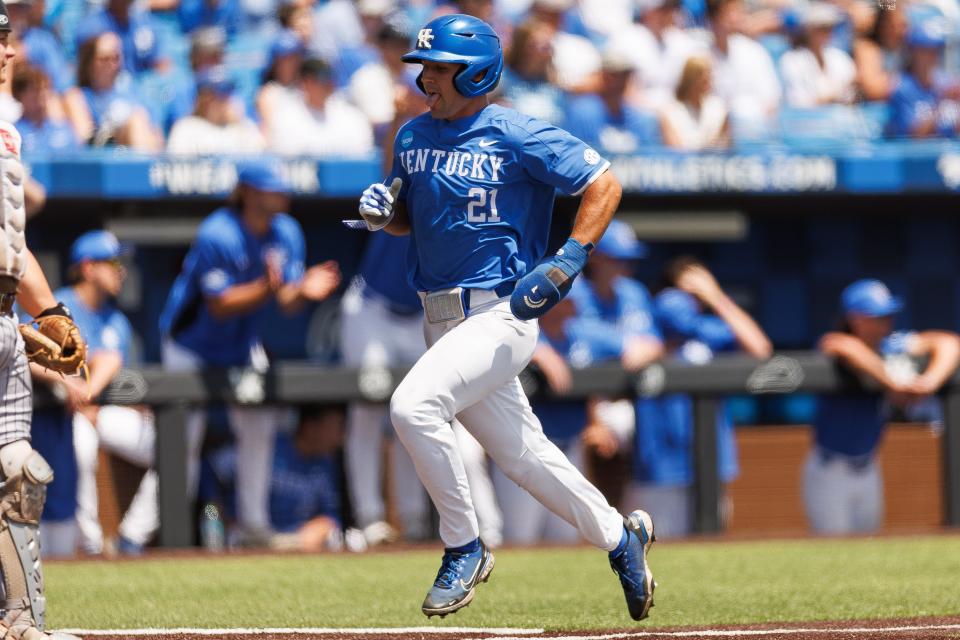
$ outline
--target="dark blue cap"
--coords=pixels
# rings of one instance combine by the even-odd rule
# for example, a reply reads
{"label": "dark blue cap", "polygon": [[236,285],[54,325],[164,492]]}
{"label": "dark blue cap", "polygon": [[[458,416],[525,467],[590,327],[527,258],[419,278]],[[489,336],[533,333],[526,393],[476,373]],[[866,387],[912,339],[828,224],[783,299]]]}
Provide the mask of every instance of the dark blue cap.
{"label": "dark blue cap", "polygon": [[294,54],[303,54],[305,51],[305,46],[302,40],[293,32],[287,29],[283,29],[276,37],[272,43],[269,54],[268,66],[272,65],[278,57]]}
{"label": "dark blue cap", "polygon": [[630,260],[644,258],[647,254],[647,248],[645,244],[637,239],[631,227],[623,221],[613,219],[595,248],[595,252],[602,254],[615,259]]}
{"label": "dark blue cap", "polygon": [[233,92],[235,87],[234,83],[230,77],[226,67],[222,65],[217,65],[198,71],[196,75],[197,90],[211,90],[220,95],[228,95]]}
{"label": "dark blue cap", "polygon": [[71,248],[70,255],[70,265],[74,266],[86,260],[109,260],[119,257],[123,252],[123,247],[115,235],[109,231],[101,230],[95,230],[84,233],[76,239]]}
{"label": "dark blue cap", "polygon": [[872,317],[881,317],[893,315],[901,310],[903,306],[902,301],[898,296],[894,296],[883,282],[873,279],[863,279],[855,282],[846,287],[841,296],[841,302],[844,314],[857,314]]}
{"label": "dark blue cap", "polygon": [[261,191],[287,194],[291,191],[289,185],[280,170],[278,163],[267,160],[255,160],[246,162],[238,166],[238,184],[246,185]]}

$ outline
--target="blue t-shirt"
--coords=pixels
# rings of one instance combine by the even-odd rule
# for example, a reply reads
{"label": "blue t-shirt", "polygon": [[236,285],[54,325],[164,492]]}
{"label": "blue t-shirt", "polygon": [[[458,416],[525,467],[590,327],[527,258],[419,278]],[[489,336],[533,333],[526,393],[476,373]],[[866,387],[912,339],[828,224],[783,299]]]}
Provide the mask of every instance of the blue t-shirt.
{"label": "blue t-shirt", "polygon": [[898,84],[889,99],[890,113],[887,129],[888,136],[910,136],[915,127],[932,117],[936,118],[936,130],[939,136],[952,137],[957,136],[956,129],[960,116],[960,107],[954,102],[943,98],[939,80],[934,82],[933,87],[925,87],[912,75],[906,73],[901,76]]}
{"label": "blue t-shirt", "polygon": [[73,129],[68,122],[48,119],[39,125],[22,117],[15,125],[21,136],[22,140],[21,150],[26,159],[35,154],[56,151],[66,151],[80,149],[81,145]]}
{"label": "blue t-shirt", "polygon": [[80,87],[85,98],[96,128],[100,128],[108,123],[118,127],[126,123],[136,109],[143,106],[141,101],[132,91],[115,87],[102,91],[97,91],[90,87]]}
{"label": "blue t-shirt", "polygon": [[[341,517],[340,508],[341,494],[339,465],[335,455],[307,457],[297,451],[292,437],[285,433],[278,433],[275,440],[273,463],[270,478],[269,507],[271,527],[280,532],[293,532],[313,518],[326,515],[340,523]],[[220,448],[208,459],[218,482],[225,490],[235,486],[237,459],[235,446]],[[222,497],[227,514],[235,515],[235,498],[232,490],[227,490]]]}
{"label": "blue t-shirt", "polygon": [[571,99],[566,102],[565,126],[570,132],[605,153],[612,154],[627,154],[634,153],[647,146],[660,144],[662,140],[659,123],[655,115],[629,105],[623,105],[621,112],[617,114],[611,113],[602,99],[598,95],[588,94]]}
{"label": "blue t-shirt", "polygon": [[361,262],[359,273],[368,287],[397,307],[408,310],[412,313],[422,308],[416,291],[409,284],[406,274],[406,258],[409,247],[409,236],[395,236],[385,233],[373,233],[370,238]]}
{"label": "blue t-shirt", "polygon": [[104,304],[101,309],[95,310],[88,307],[78,298],[73,287],[63,287],[55,292],[56,299],[64,303],[70,310],[75,322],[88,346],[88,354],[93,355],[100,351],[114,351],[119,353],[125,365],[129,366],[132,360],[132,328],[129,321],[124,314],[111,303]]}
{"label": "blue t-shirt", "polygon": [[510,68],[505,68],[498,90],[514,109],[520,112],[536,118],[560,126],[564,119],[564,102],[566,94],[561,88],[545,79],[541,80],[533,80],[525,78],[514,72]]}
{"label": "blue t-shirt", "polygon": [[[600,362],[620,359],[622,351],[622,339],[605,324],[594,320],[579,318],[572,318],[565,323],[563,336],[552,338],[542,331],[539,335],[539,341],[552,347],[565,359],[572,368],[584,368]],[[566,448],[580,433],[587,424],[587,404],[581,400],[545,400],[532,403],[532,409],[541,422],[545,435],[562,449]]]}
{"label": "blue t-shirt", "polygon": [[405,203],[411,226],[411,241],[408,261],[411,284],[418,290],[432,291],[459,286],[490,290],[505,282],[514,281],[526,274],[545,255],[556,190],[577,196],[609,166],[609,162],[577,138],[547,123],[530,118],[510,109],[492,103],[474,115],[451,121],[433,119],[428,112],[406,123],[398,132],[394,147],[393,168],[385,184],[400,176],[404,183],[399,196]]}
{"label": "blue t-shirt", "polygon": [[59,93],[64,92],[73,85],[71,67],[67,61],[62,48],[55,35],[46,29],[37,27],[29,27],[23,32],[22,39],[27,59],[31,65],[43,70],[50,79],[52,87]]}
{"label": "blue t-shirt", "polygon": [[[865,392],[841,394],[825,394],[818,397],[817,410],[814,426],[816,444],[826,451],[852,456],[860,456],[872,453],[879,443],[884,427],[890,416],[890,408],[880,392]],[[882,341],[879,354],[886,359],[908,355],[910,342],[914,334],[907,332],[894,332]]]}
{"label": "blue t-shirt", "polygon": [[128,21],[125,25],[106,9],[102,9],[86,16],[81,21],[76,30],[77,47],[91,38],[106,32],[116,33],[122,41],[123,63],[125,69],[133,74],[152,68],[160,58],[157,35],[148,12],[131,10]]}
{"label": "blue t-shirt", "polygon": [[[692,397],[684,394],[669,394],[653,398],[639,398],[636,403],[637,419],[633,467],[634,477],[638,482],[662,485],[689,485],[694,481],[693,456],[694,410]],[[715,352],[733,349],[735,345],[735,337],[728,326],[726,333],[715,328],[707,334],[683,341],[674,352],[674,357],[692,365],[707,364]],[[736,445],[732,422],[726,404],[722,402],[717,412],[718,465],[720,480],[728,482],[735,478],[738,472]]]}
{"label": "blue t-shirt", "polygon": [[227,35],[233,35],[240,29],[243,19],[242,9],[239,0],[216,0],[212,2],[205,0],[181,0],[177,9],[177,16],[182,33],[190,33],[198,28],[216,26],[222,27]]}
{"label": "blue t-shirt", "polygon": [[274,216],[267,234],[259,237],[249,232],[241,220],[239,212],[226,206],[217,210],[201,223],[197,236],[184,261],[183,268],[172,287],[160,319],[160,331],[199,356],[207,363],[220,366],[240,366],[248,364],[251,349],[260,343],[260,322],[265,306],[246,314],[221,320],[213,318],[204,299],[218,296],[232,286],[248,283],[263,276],[268,258],[280,265],[284,282],[295,282],[304,276],[305,242],[299,222],[283,212]]}
{"label": "blue t-shirt", "polygon": [[614,297],[609,300],[601,299],[588,278],[580,278],[578,286],[571,291],[571,295],[576,304],[579,316],[602,321],[613,326],[622,339],[637,336],[647,336],[661,340],[661,333],[653,319],[651,298],[648,290],[641,282],[621,276],[613,284]]}

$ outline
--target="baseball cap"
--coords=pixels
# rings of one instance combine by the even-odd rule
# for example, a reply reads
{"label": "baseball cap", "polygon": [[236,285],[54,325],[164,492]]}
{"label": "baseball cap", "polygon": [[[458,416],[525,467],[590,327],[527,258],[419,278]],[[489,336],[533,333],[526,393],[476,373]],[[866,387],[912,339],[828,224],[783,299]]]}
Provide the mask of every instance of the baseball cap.
{"label": "baseball cap", "polygon": [[295,54],[302,54],[305,50],[305,46],[302,41],[295,33],[288,29],[284,29],[276,36],[271,45],[268,58],[270,62],[268,66],[273,64],[278,57]]}
{"label": "baseball cap", "polygon": [[900,311],[903,306],[901,298],[893,295],[884,283],[875,279],[862,279],[851,284],[844,289],[841,296],[841,303],[844,314],[854,313],[871,317],[880,317],[892,315]]}
{"label": "baseball cap", "polygon": [[647,256],[647,248],[645,244],[637,239],[631,227],[623,221],[613,219],[595,248],[595,252],[602,254],[614,259],[627,260],[639,259]]}
{"label": "baseball cap", "polygon": [[123,247],[115,235],[107,230],[95,230],[84,233],[75,240],[70,251],[70,266],[76,265],[87,260],[110,260],[118,257],[124,252]]}
{"label": "baseball cap", "polygon": [[199,71],[196,75],[197,90],[211,90],[219,95],[228,95],[234,90],[235,86],[225,66],[221,65],[216,65]]}
{"label": "baseball cap", "polygon": [[945,46],[948,27],[945,20],[939,17],[928,17],[917,20],[910,25],[907,36],[907,42],[908,46],[918,48],[932,48],[939,49]]}
{"label": "baseball cap", "polygon": [[289,185],[281,172],[278,163],[267,160],[247,161],[238,167],[238,176],[237,181],[238,185],[245,185],[261,191],[287,194],[291,191]]}

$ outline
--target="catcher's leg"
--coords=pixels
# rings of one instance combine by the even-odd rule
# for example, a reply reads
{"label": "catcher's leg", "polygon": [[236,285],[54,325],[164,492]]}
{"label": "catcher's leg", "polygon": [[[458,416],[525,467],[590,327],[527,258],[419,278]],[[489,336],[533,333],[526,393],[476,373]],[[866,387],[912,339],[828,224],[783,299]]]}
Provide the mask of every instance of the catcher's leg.
{"label": "catcher's leg", "polygon": [[4,611],[0,626],[4,640],[67,640],[75,637],[68,634],[56,633],[50,635],[43,633],[45,621],[45,607],[44,584],[40,553],[38,526],[46,495],[46,487],[53,479],[52,469],[39,453],[34,451],[27,440],[19,440],[0,447],[0,467],[4,480],[0,496],[0,567],[3,575]]}

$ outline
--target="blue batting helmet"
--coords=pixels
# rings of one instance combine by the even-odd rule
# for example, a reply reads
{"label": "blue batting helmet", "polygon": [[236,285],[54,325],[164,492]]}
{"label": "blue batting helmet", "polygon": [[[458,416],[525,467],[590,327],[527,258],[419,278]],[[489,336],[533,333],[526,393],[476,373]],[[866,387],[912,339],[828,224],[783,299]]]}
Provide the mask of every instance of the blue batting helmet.
{"label": "blue batting helmet", "polygon": [[[503,67],[503,54],[500,40],[493,28],[478,18],[461,14],[452,14],[436,18],[425,25],[418,33],[416,48],[402,57],[403,62],[419,62],[428,61],[460,64],[464,67],[454,76],[454,85],[458,92],[467,97],[476,97],[492,91],[499,82]],[[416,82],[422,91],[422,83],[419,75]]]}

